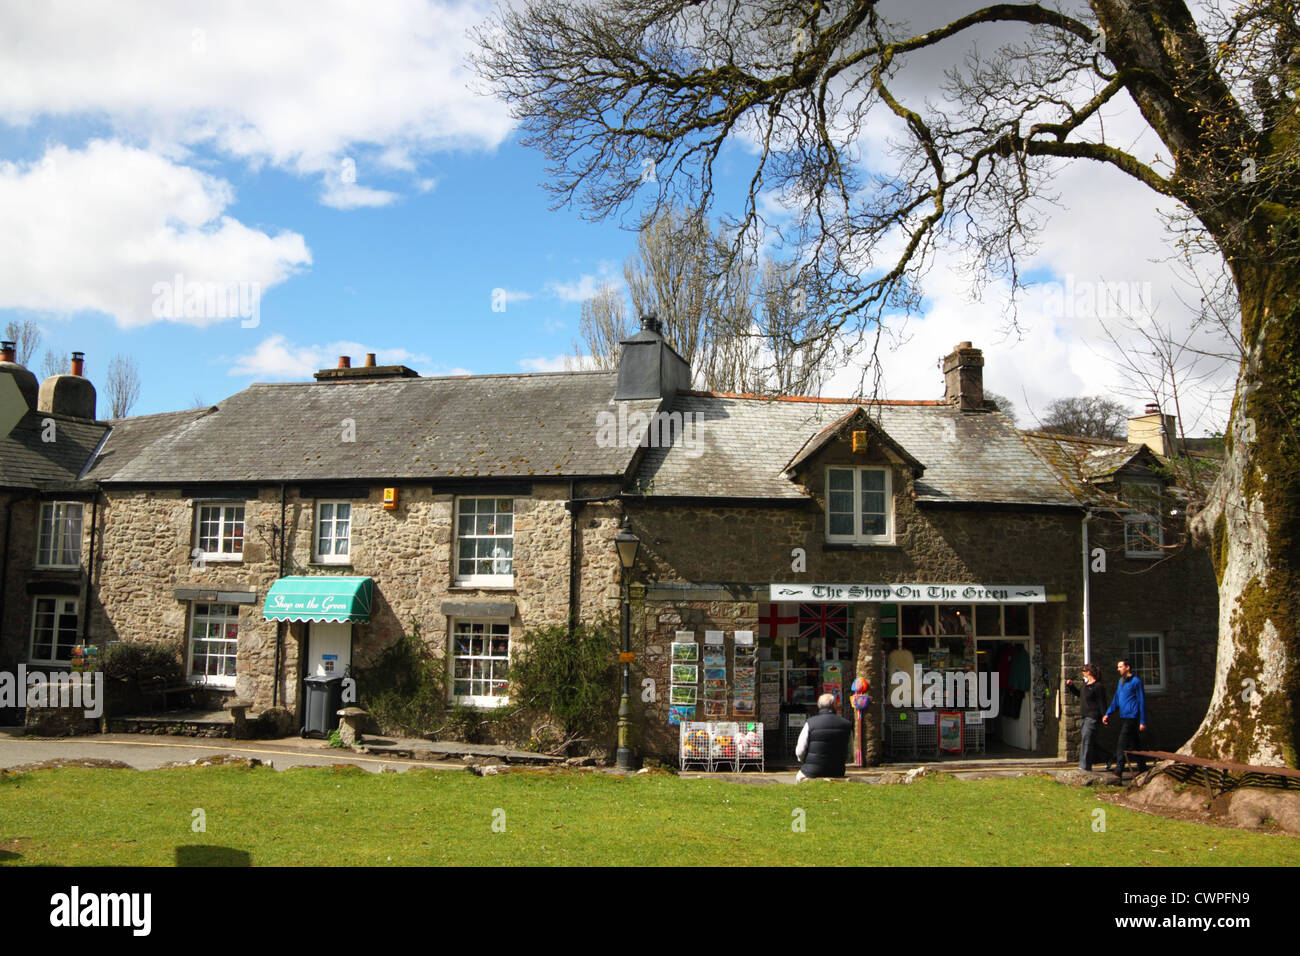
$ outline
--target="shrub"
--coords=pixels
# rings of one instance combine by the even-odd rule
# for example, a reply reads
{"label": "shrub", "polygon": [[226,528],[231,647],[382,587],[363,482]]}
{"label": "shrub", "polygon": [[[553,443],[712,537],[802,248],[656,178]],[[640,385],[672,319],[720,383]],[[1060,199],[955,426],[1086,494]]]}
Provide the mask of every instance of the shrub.
{"label": "shrub", "polygon": [[102,671],[108,679],[143,681],[158,679],[177,681],[183,678],[183,671],[176,646],[139,641],[124,641],[108,645],[102,657]]}
{"label": "shrub", "polygon": [[589,624],[578,624],[571,635],[566,625],[558,625],[539,628],[524,635],[510,667],[512,712],[522,709],[558,720],[569,738],[597,739],[609,732],[616,718],[619,695],[617,654],[618,630],[616,621],[606,617]]}
{"label": "shrub", "polygon": [[424,735],[435,733],[443,726],[448,708],[445,663],[431,653],[420,635],[420,625],[416,622],[411,630],[381,652],[370,665],[352,667],[360,701],[370,712],[382,733]]}

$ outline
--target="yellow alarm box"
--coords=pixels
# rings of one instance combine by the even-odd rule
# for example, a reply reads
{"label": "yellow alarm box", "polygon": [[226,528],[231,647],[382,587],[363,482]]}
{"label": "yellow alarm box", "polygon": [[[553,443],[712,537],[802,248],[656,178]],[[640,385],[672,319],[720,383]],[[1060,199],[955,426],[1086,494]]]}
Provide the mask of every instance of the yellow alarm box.
{"label": "yellow alarm box", "polygon": [[394,487],[385,487],[383,493],[383,509],[391,511],[397,509],[398,499],[398,490]]}

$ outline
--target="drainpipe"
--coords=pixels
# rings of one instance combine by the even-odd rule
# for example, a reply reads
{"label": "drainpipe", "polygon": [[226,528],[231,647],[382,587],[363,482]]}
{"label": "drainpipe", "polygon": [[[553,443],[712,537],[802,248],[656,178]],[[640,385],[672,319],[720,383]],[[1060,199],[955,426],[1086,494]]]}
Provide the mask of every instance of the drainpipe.
{"label": "drainpipe", "polygon": [[[14,494],[7,502],[4,539],[4,552],[0,560],[0,646],[3,646],[3,628],[5,619],[8,570],[13,507],[19,496]],[[15,661],[22,658],[22,654],[20,650]]]}
{"label": "drainpipe", "polygon": [[[273,707],[278,707],[281,682],[281,671],[285,622],[277,619],[276,626],[276,642],[275,659],[273,673]],[[284,577],[286,538],[286,487],[284,482],[281,482],[280,544],[278,568],[278,577]]]}
{"label": "drainpipe", "polygon": [[90,612],[90,603],[93,585],[97,539],[97,528],[98,492],[92,500],[92,516],[88,566],[84,600],[82,604],[81,641],[82,647],[86,645]]}
{"label": "drainpipe", "polygon": [[1090,630],[1090,565],[1089,528],[1090,512],[1085,509],[1081,524],[1082,534],[1083,607],[1082,616],[1084,656],[1084,663],[1091,663]]}
{"label": "drainpipe", "polygon": [[577,509],[575,503],[576,482],[571,479],[569,483],[569,493],[566,508],[570,514],[569,537],[569,563],[568,600],[568,637],[572,639],[576,625],[576,602],[575,591],[577,579],[576,563],[577,557],[576,539],[577,525]]}

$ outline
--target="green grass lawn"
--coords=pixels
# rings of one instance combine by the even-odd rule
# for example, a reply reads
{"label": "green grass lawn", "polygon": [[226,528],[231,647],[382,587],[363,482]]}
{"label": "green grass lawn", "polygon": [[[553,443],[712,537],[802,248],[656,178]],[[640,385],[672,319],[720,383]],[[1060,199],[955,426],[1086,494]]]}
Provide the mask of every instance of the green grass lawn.
{"label": "green grass lawn", "polygon": [[[216,766],[146,771],[66,768],[0,775],[0,863],[27,864],[166,866],[182,863],[250,862],[255,865],[508,865],[512,864],[735,865],[845,864],[874,865],[1300,865],[1300,839],[1238,831],[1137,814],[1100,801],[1094,793],[1038,777],[965,781],[940,776],[894,787],[821,782],[789,786],[750,786],[652,773],[624,779],[600,774],[517,773],[481,778],[464,773],[418,769],[402,774],[375,775],[353,768],[274,770]],[[195,809],[202,809],[207,832],[194,832]],[[1104,833],[1093,830],[1097,808],[1105,809]]]}

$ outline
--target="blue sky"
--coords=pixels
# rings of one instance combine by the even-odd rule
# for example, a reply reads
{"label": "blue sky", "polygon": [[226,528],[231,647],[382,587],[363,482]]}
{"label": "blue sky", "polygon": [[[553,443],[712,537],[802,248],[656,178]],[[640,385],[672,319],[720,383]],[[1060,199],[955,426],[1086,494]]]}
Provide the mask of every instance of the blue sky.
{"label": "blue sky", "polygon": [[[489,11],[483,3],[401,0],[374,6],[325,0],[308,8],[293,3],[217,4],[9,5],[0,18],[0,321],[33,319],[45,335],[33,365],[38,374],[44,349],[85,351],[92,381],[118,352],[136,357],[144,384],[136,415],[216,402],[254,381],[303,380],[344,353],[411,365],[424,375],[558,370],[577,337],[581,302],[603,279],[618,282],[636,236],[614,222],[590,223],[572,209],[551,210],[541,154],[522,148],[504,106],[469,89],[467,30]],[[1013,398],[1024,423],[1055,397],[1114,393],[1139,413],[1095,318],[1033,299],[1022,306],[1022,333],[1008,337],[1004,288],[973,298],[957,249],[936,262],[923,312],[891,327],[884,382],[888,398],[935,398],[942,392],[936,360],[965,338],[986,350],[986,385]],[[1053,213],[1028,273],[1044,281],[1117,281],[1150,289],[1165,321],[1185,328],[1190,313],[1164,259],[1171,252],[1152,196],[1120,174],[1077,165],[1060,176],[1061,209]],[[155,317],[155,284],[184,281],[244,283],[262,289],[255,328],[234,317]],[[1204,397],[1186,401],[1194,435],[1222,427],[1231,373],[1216,372]],[[725,152],[723,187],[732,194],[748,177],[744,141]],[[827,394],[852,394],[860,371],[850,367],[831,379]],[[1107,121],[1143,149],[1141,122],[1120,115]],[[507,289],[506,311],[492,311],[493,289]]]}

